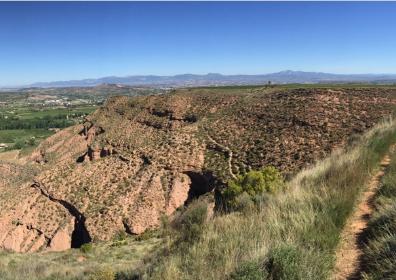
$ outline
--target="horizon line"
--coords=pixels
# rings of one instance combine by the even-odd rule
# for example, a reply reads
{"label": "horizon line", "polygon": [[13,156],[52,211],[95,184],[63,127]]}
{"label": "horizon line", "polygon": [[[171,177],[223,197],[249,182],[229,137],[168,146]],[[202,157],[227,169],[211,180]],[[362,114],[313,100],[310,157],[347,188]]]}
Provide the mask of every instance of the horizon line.
{"label": "horizon line", "polygon": [[176,74],[137,74],[115,75],[110,75],[102,76],[94,78],[79,78],[63,79],[48,81],[38,81],[29,83],[13,85],[0,85],[0,89],[8,89],[6,88],[15,89],[27,87],[31,87],[36,84],[46,84],[62,82],[73,82],[89,80],[96,80],[108,78],[117,78],[140,77],[150,76],[157,77],[172,77],[186,75],[205,76],[210,75],[233,76],[255,76],[268,75],[288,72],[303,73],[313,73],[334,75],[355,76],[366,75],[379,76],[383,75],[396,76],[396,73],[387,72],[382,72],[378,73],[374,72],[364,73],[356,73],[335,72],[319,71],[293,70],[287,69],[273,72],[250,74],[242,73],[230,74],[226,74],[215,72],[195,73],[191,72],[187,72]]}

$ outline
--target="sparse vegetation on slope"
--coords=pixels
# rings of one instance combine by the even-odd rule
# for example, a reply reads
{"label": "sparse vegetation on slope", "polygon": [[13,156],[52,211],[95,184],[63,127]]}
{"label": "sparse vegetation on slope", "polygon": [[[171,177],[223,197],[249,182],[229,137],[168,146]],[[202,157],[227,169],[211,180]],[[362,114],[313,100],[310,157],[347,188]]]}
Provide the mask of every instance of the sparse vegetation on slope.
{"label": "sparse vegetation on slope", "polygon": [[[284,186],[284,190],[273,194],[265,194],[254,207],[230,213],[216,214],[211,220],[205,200],[194,201],[170,223],[164,217],[162,229],[152,237],[137,237],[135,241],[120,234],[116,240],[91,246],[86,245],[80,250],[74,249],[69,251],[56,253],[32,253],[28,254],[2,253],[0,260],[0,276],[4,279],[21,279],[29,274],[31,279],[95,279],[106,276],[110,279],[166,279],[314,279],[325,279],[329,277],[334,261],[334,251],[346,219],[353,208],[355,199],[377,166],[379,161],[396,139],[396,125],[392,122],[382,123],[344,151],[335,152],[328,158],[312,167],[301,172]],[[162,240],[155,237],[162,236]]]}
{"label": "sparse vegetation on slope", "polygon": [[[288,178],[306,166],[322,158],[338,146],[342,146],[353,136],[369,129],[385,116],[392,114],[396,95],[396,90],[391,88],[376,90],[371,88],[299,89],[257,87],[248,88],[179,89],[170,94],[129,98],[125,96],[111,98],[81,124],[64,129],[42,142],[29,159],[43,171],[35,178],[52,196],[67,202],[84,215],[85,225],[88,233],[94,241],[110,240],[120,231],[139,234],[159,226],[161,216],[170,215],[180,206],[198,196],[224,186],[238,175],[272,165]],[[17,251],[52,249],[67,249],[74,241],[73,217],[64,211],[63,207],[40,196],[28,185],[20,186],[13,207],[17,209],[30,208],[26,213],[14,212],[9,208],[0,210],[9,217],[0,231],[0,247]],[[24,228],[31,224],[45,234],[47,241]],[[12,224],[11,220],[20,220],[23,226]],[[55,242],[63,240],[60,236],[69,236],[70,241]]]}
{"label": "sparse vegetation on slope", "polygon": [[[132,266],[122,277],[126,279],[139,272],[146,278],[175,279],[216,279],[237,278],[246,273],[255,277],[268,277],[274,279],[321,279],[329,275],[334,262],[334,250],[338,242],[340,232],[359,192],[394,138],[393,123],[384,124],[359,140],[343,153],[336,153],[320,164],[299,174],[291,181],[298,171],[354,139],[359,139],[356,135],[374,126],[385,116],[392,114],[396,93],[395,89],[338,89],[315,89],[237,88],[233,89],[182,89],[167,95],[132,98],[118,97],[109,99],[104,106],[86,118],[84,123],[64,129],[42,142],[29,158],[27,165],[19,164],[1,163],[0,167],[9,172],[0,181],[0,245],[2,249],[27,253],[31,257],[35,251],[59,251],[82,245],[86,254],[96,254],[95,246],[123,235],[140,234],[136,239],[143,243],[152,240],[151,234],[161,223],[165,226],[158,233],[163,238],[165,249],[155,253],[148,262],[148,270]],[[219,193],[228,194],[232,212],[221,215],[219,204]],[[88,277],[92,273],[84,268],[75,275],[63,274],[59,278]],[[111,252],[116,254],[124,244],[118,239]],[[98,268],[96,276],[103,274],[111,275],[106,267]],[[14,170],[26,175],[26,179],[18,185],[18,175]],[[125,268],[120,267],[113,271],[117,278]],[[262,167],[274,165],[282,175],[270,167],[262,171]],[[92,253],[89,245],[82,244],[93,241]],[[232,187],[224,191],[230,179]],[[208,207],[202,197],[211,201]],[[23,172],[32,166],[32,172]],[[282,184],[283,177],[290,181]],[[85,240],[80,233],[90,237]],[[6,260],[6,274],[9,268]]]}
{"label": "sparse vegetation on slope", "polygon": [[394,122],[387,122],[379,126],[364,136],[344,152],[338,152],[314,167],[301,172],[288,184],[286,192],[273,196],[247,214],[238,212],[217,216],[213,220],[206,224],[201,237],[187,248],[175,249],[146,274],[147,278],[162,279],[226,279],[230,277],[236,279],[247,279],[240,275],[247,273],[255,279],[262,277],[270,279],[328,279],[334,263],[334,252],[339,240],[340,233],[357,197],[378,165],[379,161],[396,139],[396,130]]}

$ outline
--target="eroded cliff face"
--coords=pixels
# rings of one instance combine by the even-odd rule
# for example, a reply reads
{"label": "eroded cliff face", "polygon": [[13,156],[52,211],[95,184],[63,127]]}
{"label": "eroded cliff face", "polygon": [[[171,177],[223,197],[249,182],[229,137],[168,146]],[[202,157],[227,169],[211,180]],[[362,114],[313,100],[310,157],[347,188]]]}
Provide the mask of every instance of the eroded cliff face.
{"label": "eroded cliff face", "polygon": [[140,120],[132,121],[118,112],[120,108],[116,103],[128,104],[128,99],[118,98],[112,100],[102,109],[91,117],[83,124],[66,129],[50,137],[39,146],[29,158],[43,170],[23,186],[19,186],[20,190],[27,193],[26,199],[15,204],[9,212],[3,215],[0,242],[1,248],[22,252],[41,250],[64,250],[94,240],[109,240],[122,230],[130,234],[139,234],[150,228],[158,227],[161,215],[170,215],[188,200],[191,182],[188,172],[201,172],[204,164],[204,156],[205,144],[194,138],[198,128],[197,125],[178,117],[176,112],[174,119],[170,119],[165,128],[154,128],[146,114],[155,116],[158,112],[152,112],[150,108],[144,109]]}
{"label": "eroded cliff face", "polygon": [[63,130],[43,141],[30,157],[30,164],[19,166],[4,163],[0,164],[3,176],[0,180],[0,248],[22,252],[42,250],[63,250],[96,240],[109,240],[121,231],[131,234],[138,234],[158,226],[162,215],[171,215],[176,209],[195,197],[211,191],[237,174],[253,168],[271,164],[285,172],[293,172],[326,155],[336,146],[342,145],[350,136],[368,129],[385,116],[391,113],[396,93],[390,90],[379,91],[359,90],[315,90],[236,92],[214,92],[203,90],[181,90],[175,94],[134,98],[120,97],[112,98],[101,108],[87,118],[85,123]]}
{"label": "eroded cliff face", "polygon": [[[2,162],[0,165],[3,177],[8,178],[7,182],[0,181],[0,240],[1,248],[19,252],[28,252],[37,251],[41,249],[54,250],[62,250],[70,248],[70,234],[73,229],[71,225],[73,218],[67,211],[57,203],[47,199],[34,189],[32,187],[34,177],[38,171],[8,163]],[[7,175],[6,170],[11,170]]]}

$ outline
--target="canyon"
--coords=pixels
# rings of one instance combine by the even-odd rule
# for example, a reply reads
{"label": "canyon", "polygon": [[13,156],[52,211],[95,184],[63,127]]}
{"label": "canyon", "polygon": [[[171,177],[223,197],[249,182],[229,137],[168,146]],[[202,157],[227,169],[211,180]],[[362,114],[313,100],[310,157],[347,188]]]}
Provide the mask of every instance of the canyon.
{"label": "canyon", "polygon": [[85,118],[83,122],[60,131],[46,139],[30,154],[16,162],[0,161],[0,248],[17,252],[58,251],[79,247],[84,243],[110,240],[121,232],[136,235],[158,227],[162,216],[170,216],[178,209],[200,195],[207,194],[216,196],[216,191],[227,186],[227,182],[238,174],[270,165],[276,167],[287,178],[324,157],[392,114],[396,99],[396,90],[392,88],[317,88],[237,87],[221,88],[195,88],[177,89],[167,94],[135,97],[119,96],[109,98],[104,105]]}

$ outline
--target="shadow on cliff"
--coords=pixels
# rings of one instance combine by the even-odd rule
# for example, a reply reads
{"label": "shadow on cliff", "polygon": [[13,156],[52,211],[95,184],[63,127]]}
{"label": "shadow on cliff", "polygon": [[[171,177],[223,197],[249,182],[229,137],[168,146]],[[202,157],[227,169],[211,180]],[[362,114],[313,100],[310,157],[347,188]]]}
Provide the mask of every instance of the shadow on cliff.
{"label": "shadow on cliff", "polygon": [[189,204],[192,200],[199,197],[200,196],[213,191],[216,185],[217,180],[216,179],[213,175],[213,173],[209,171],[199,172],[191,171],[187,171],[183,173],[185,174],[190,178],[191,182],[187,201],[186,199],[185,205]]}
{"label": "shadow on cliff", "polygon": [[92,241],[91,237],[85,225],[85,221],[86,219],[84,215],[73,205],[67,201],[55,198],[42,188],[41,183],[35,182],[32,187],[40,191],[41,194],[46,197],[50,200],[63,206],[74,218],[74,229],[71,236],[71,248],[80,248],[83,244],[88,243]]}

